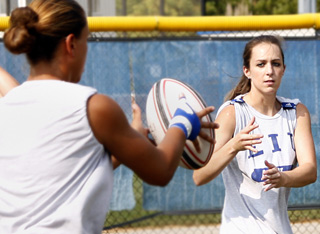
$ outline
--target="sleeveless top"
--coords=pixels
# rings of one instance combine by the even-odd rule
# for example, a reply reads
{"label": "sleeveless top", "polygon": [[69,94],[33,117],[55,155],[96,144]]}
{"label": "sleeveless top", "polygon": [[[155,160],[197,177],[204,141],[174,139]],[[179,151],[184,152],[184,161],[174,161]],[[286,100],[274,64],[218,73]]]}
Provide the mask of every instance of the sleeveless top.
{"label": "sleeveless top", "polygon": [[235,135],[245,128],[254,115],[255,121],[260,127],[252,131],[252,134],[263,134],[262,143],[253,146],[259,150],[256,154],[248,150],[240,151],[227,167],[223,170],[222,175],[225,187],[225,196],[220,233],[230,234],[245,233],[245,234],[268,233],[290,234],[292,232],[287,212],[287,206],[290,190],[288,187],[274,188],[265,193],[262,179],[261,178],[264,170],[268,169],[264,162],[266,160],[278,167],[280,171],[292,170],[296,165],[296,156],[293,138],[296,125],[296,106],[300,101],[297,99],[292,100],[277,96],[277,100],[281,103],[282,107],[278,113],[272,117],[261,114],[243,100],[244,95],[240,95],[233,100],[225,102],[219,109],[217,114],[225,107],[229,105],[234,105],[235,110],[236,124],[234,135]]}
{"label": "sleeveless top", "polygon": [[6,96],[0,99],[0,233],[55,233],[64,234],[77,233],[101,234],[110,202],[113,183],[113,171],[110,158],[106,153],[103,146],[96,139],[89,124],[87,114],[87,103],[89,98],[96,93],[95,89],[72,83],[54,80],[42,80],[40,81],[28,81],[10,91]]}

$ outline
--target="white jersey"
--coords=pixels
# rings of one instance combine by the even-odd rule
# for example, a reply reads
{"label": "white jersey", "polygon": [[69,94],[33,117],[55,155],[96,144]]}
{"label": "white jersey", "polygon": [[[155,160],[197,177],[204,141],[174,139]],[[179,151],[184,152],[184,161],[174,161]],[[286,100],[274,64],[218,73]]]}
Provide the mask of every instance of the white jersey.
{"label": "white jersey", "polygon": [[28,81],[12,90],[4,97],[0,99],[0,233],[25,233],[92,234],[101,234],[111,196],[113,177],[113,171],[110,158],[105,152],[104,148],[94,136],[87,117],[87,101],[96,91],[95,89],[72,83],[54,80],[43,80],[39,81]]}
{"label": "white jersey", "polygon": [[272,117],[264,115],[260,113],[246,103],[242,100],[243,94],[232,100],[225,103],[219,108],[218,113],[226,106],[231,104],[235,107],[236,125],[234,136],[246,127],[250,120],[255,116],[255,120],[259,127],[251,132],[254,134],[263,134],[262,143],[254,146],[259,151],[255,154],[249,150],[240,151],[227,167],[223,170],[222,174],[226,191],[220,233],[229,234],[245,234],[268,233],[288,234],[292,233],[287,212],[287,206],[290,190],[290,188],[281,187],[265,192],[261,178],[264,170],[268,169],[265,164],[265,159],[277,166],[279,170],[283,171],[292,170],[296,165],[296,157],[293,138],[296,125],[296,105],[300,102],[297,99],[293,100],[277,97],[278,101],[283,105],[278,113]]}

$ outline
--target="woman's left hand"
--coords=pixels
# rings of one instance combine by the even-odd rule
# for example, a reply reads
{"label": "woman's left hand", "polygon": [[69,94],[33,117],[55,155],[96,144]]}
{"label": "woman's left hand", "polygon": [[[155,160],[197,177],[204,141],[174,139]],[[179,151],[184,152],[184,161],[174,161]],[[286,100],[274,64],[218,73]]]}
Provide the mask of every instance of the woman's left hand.
{"label": "woman's left hand", "polygon": [[263,186],[269,185],[270,186],[266,187],[264,191],[268,191],[272,189],[273,188],[277,188],[281,187],[282,182],[284,178],[283,177],[283,173],[279,171],[279,170],[274,164],[270,163],[266,160],[265,159],[265,164],[269,169],[263,172],[262,180],[264,180]]}

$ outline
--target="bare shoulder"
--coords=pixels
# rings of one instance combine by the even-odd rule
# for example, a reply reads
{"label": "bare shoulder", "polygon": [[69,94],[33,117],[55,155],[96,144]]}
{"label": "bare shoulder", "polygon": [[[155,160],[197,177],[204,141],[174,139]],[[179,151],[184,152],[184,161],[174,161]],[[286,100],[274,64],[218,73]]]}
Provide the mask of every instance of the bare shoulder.
{"label": "bare shoulder", "polygon": [[233,136],[236,125],[235,110],[234,105],[229,105],[225,107],[219,112],[219,113],[215,121],[215,122],[219,124],[219,128],[214,132],[216,132],[217,144],[215,148],[218,149],[219,145],[223,145],[224,144]]}
{"label": "bare shoulder", "polygon": [[105,95],[101,94],[96,94],[92,96],[91,96],[89,100],[88,101],[88,110],[90,111],[99,112],[103,112],[108,111],[109,108],[117,108],[118,106],[118,104],[111,98]]}
{"label": "bare shoulder", "polygon": [[235,110],[234,105],[227,105],[229,106],[224,107],[219,113],[216,119],[216,123],[217,121],[218,123],[228,121],[226,122],[235,121]]}
{"label": "bare shoulder", "polygon": [[296,106],[296,116],[297,120],[296,133],[295,135],[299,134],[297,133],[300,132],[311,131],[311,119],[310,114],[307,108],[304,104],[300,103]]}
{"label": "bare shoulder", "polygon": [[111,98],[105,95],[99,94],[94,94],[88,101],[88,102],[87,106],[89,119],[94,123],[106,122],[106,120],[111,120],[115,119],[115,120],[120,117],[124,114],[121,108],[118,103],[117,103]]}
{"label": "bare shoulder", "polygon": [[113,135],[121,131],[129,126],[127,119],[123,111],[117,102],[116,102],[111,98],[105,95],[99,94],[94,94],[88,101],[87,108],[87,112],[90,125],[96,137],[101,144],[107,145],[107,143]]}
{"label": "bare shoulder", "polygon": [[298,105],[297,103],[296,110],[297,114],[297,118],[302,117],[308,117],[310,115],[308,109],[304,104],[300,103]]}

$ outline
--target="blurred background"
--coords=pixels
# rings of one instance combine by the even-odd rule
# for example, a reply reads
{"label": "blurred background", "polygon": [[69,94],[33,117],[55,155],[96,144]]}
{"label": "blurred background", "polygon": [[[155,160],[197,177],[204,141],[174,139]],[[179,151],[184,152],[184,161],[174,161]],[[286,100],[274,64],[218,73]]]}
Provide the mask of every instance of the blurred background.
{"label": "blurred background", "polygon": [[[320,0],[77,0],[86,10],[88,16],[148,16],[152,15],[175,16],[190,16],[213,15],[229,16],[234,15],[261,15],[284,14],[292,14],[312,12],[313,13],[320,11]],[[9,15],[12,10],[18,6],[24,6],[32,1],[30,0],[0,0],[0,15]]]}
{"label": "blurred background", "polygon": [[[141,106],[145,125],[145,104],[148,93],[153,84],[163,77],[175,78],[187,83],[197,90],[208,104],[218,107],[223,103],[224,95],[237,83],[242,71],[242,51],[246,42],[256,35],[267,34],[281,35],[285,39],[284,48],[287,68],[278,95],[293,98],[299,98],[309,109],[312,121],[312,129],[316,144],[318,165],[320,161],[320,107],[319,103],[320,71],[320,0],[77,0],[86,11],[91,32],[86,67],[80,83],[94,87],[100,92],[110,96],[118,102],[124,111],[129,121],[132,119],[131,96],[135,95],[137,103]],[[193,183],[191,170],[179,168],[172,181],[166,187],[162,188],[145,184],[130,170],[121,165],[115,172],[113,198],[110,211],[106,219],[104,233],[139,233],[194,234],[219,233],[219,228],[224,197],[224,185],[220,176],[206,185],[197,188]],[[293,188],[290,196],[288,213],[295,234],[320,234],[320,187],[318,170],[318,182],[302,188]],[[0,64],[22,83],[28,75],[29,67],[24,56],[15,56],[6,51],[0,37]],[[0,0],[0,27],[2,18],[5,26],[6,18],[14,8],[28,5],[32,0]],[[0,29],[0,36],[4,33]]]}

